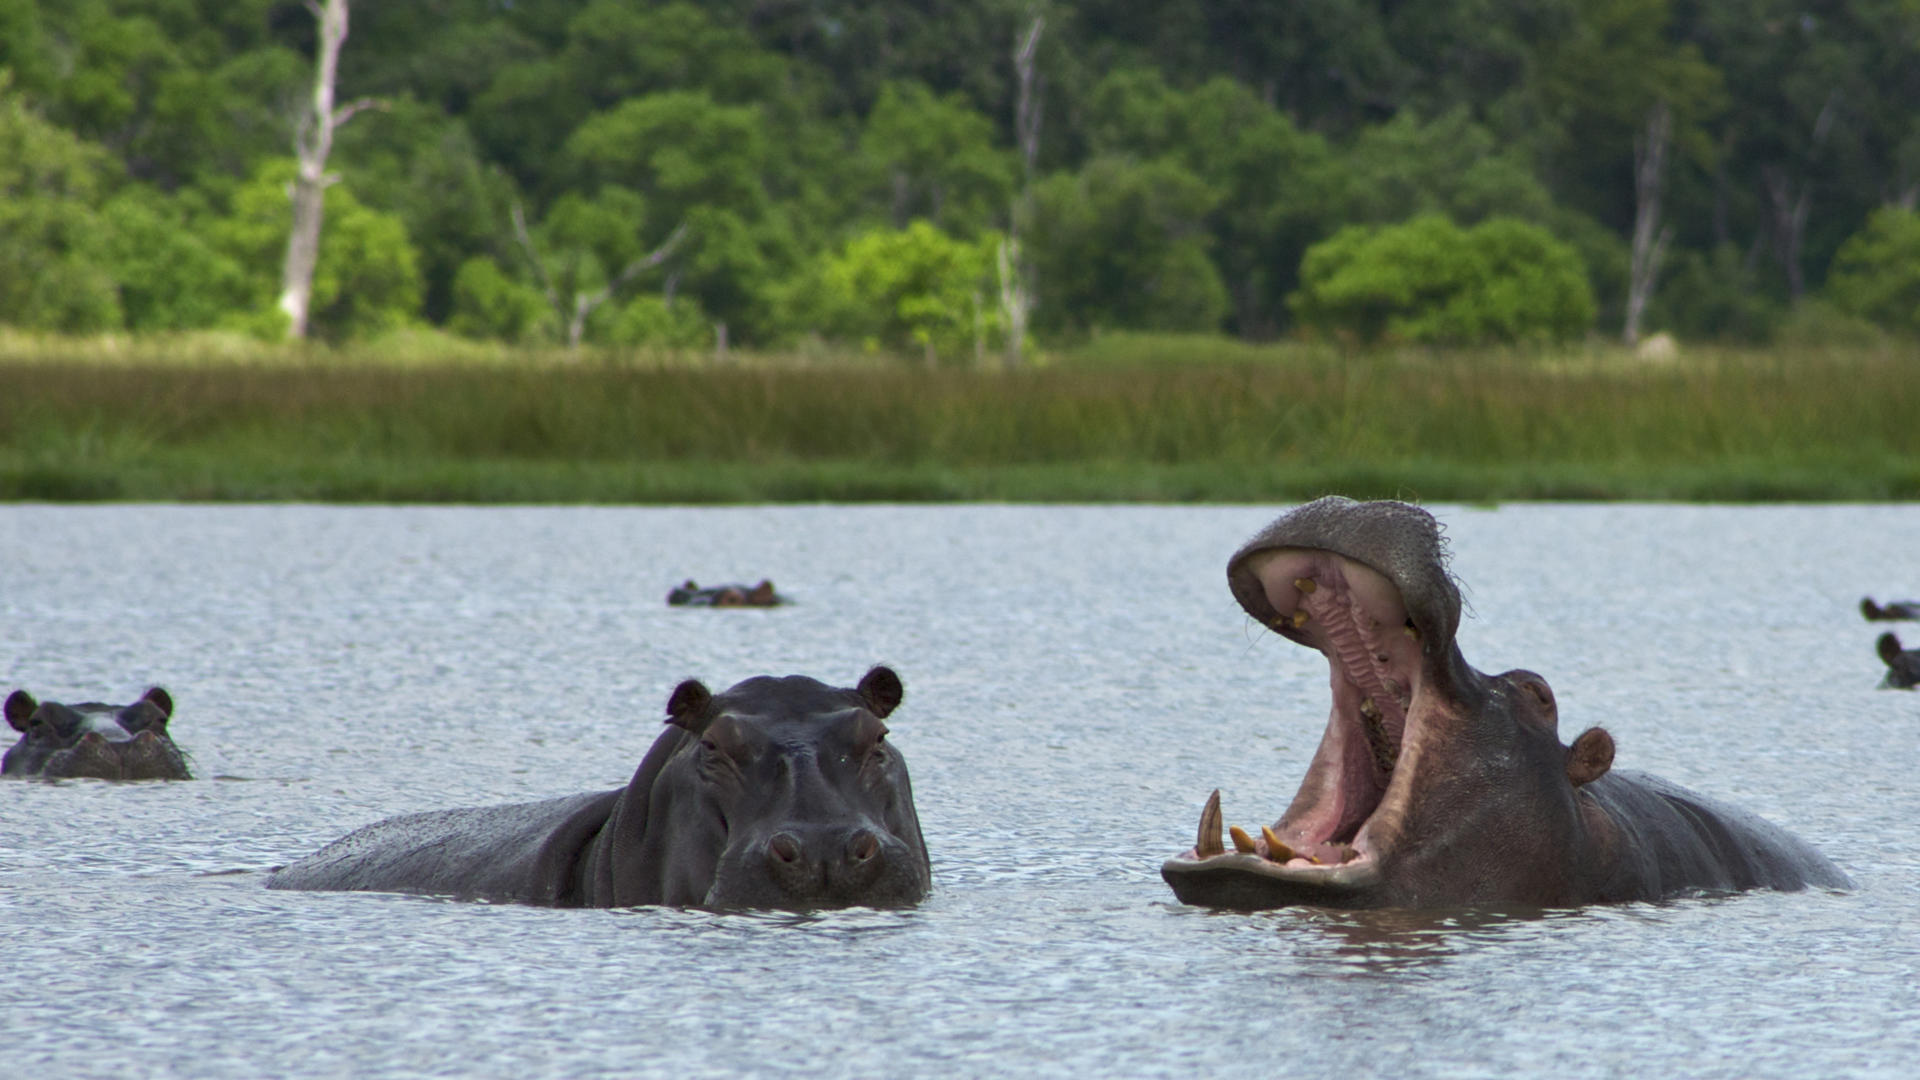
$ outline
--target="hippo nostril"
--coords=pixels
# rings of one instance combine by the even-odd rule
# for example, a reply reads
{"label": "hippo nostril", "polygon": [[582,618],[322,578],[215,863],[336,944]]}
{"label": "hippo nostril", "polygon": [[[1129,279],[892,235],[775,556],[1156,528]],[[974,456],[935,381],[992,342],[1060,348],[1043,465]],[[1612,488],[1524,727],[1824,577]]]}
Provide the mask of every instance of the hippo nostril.
{"label": "hippo nostril", "polygon": [[874,833],[868,830],[861,830],[854,837],[849,847],[849,855],[854,862],[863,863],[873,859],[880,852],[880,841]]}
{"label": "hippo nostril", "polygon": [[775,835],[768,843],[767,848],[770,855],[780,863],[792,864],[799,861],[802,854],[798,841],[786,832]]}

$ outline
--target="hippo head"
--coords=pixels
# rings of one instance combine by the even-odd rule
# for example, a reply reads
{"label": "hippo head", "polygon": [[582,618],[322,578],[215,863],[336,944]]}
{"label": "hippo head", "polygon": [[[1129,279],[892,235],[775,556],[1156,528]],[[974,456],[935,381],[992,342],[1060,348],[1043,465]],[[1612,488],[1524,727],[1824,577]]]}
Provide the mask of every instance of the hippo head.
{"label": "hippo head", "polygon": [[1326,656],[1333,699],[1325,734],[1292,803],[1273,825],[1223,838],[1218,791],[1208,800],[1195,848],[1163,864],[1163,876],[1185,903],[1246,909],[1305,904],[1345,907],[1432,906],[1563,895],[1576,872],[1583,809],[1575,790],[1609,771],[1613,742],[1602,729],[1590,729],[1569,748],[1559,741],[1554,695],[1542,677],[1522,669],[1491,677],[1470,668],[1454,644],[1461,606],[1436,523],[1426,511],[1404,504],[1328,497],[1285,514],[1239,550],[1227,565],[1230,589],[1243,608],[1263,625]]}
{"label": "hippo head", "polygon": [[803,676],[751,678],[715,695],[696,679],[679,684],[667,704],[669,730],[661,736],[627,792],[628,802],[645,795],[645,810],[623,804],[610,823],[613,846],[606,873],[614,902],[688,904],[712,907],[817,908],[855,905],[894,906],[918,902],[930,887],[930,869],[903,756],[887,742],[886,718],[903,700],[902,683],[891,669],[875,666],[852,689],[832,687]]}
{"label": "hippo head", "polygon": [[123,706],[89,703],[67,705],[56,702],[38,702],[24,690],[16,691],[5,700],[4,711],[9,723],[21,736],[6,753],[0,773],[9,776],[60,778],[86,777],[117,780],[190,779],[184,756],[168,735],[167,727],[173,705],[167,692],[156,686],[131,705]]}

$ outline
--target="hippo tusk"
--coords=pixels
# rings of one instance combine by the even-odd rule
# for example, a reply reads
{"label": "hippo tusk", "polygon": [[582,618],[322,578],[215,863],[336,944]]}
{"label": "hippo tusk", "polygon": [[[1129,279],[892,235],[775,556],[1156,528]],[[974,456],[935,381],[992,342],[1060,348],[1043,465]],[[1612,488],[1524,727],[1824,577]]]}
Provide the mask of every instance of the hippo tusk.
{"label": "hippo tusk", "polygon": [[1270,860],[1283,863],[1295,857],[1295,852],[1289,846],[1279,839],[1270,826],[1262,825],[1262,837],[1267,843],[1267,856]]}
{"label": "hippo tusk", "polygon": [[1292,626],[1297,629],[1305,626],[1310,617],[1306,609],[1303,607],[1296,610],[1291,617]]}
{"label": "hippo tusk", "polygon": [[1195,851],[1198,858],[1206,858],[1224,854],[1222,814],[1220,807],[1220,792],[1216,789],[1212,793],[1203,810],[1199,823]]}
{"label": "hippo tusk", "polygon": [[1318,588],[1317,583],[1312,577],[1303,577],[1295,579],[1293,583],[1295,588],[1301,593],[1311,595]]}
{"label": "hippo tusk", "polygon": [[1255,843],[1247,833],[1238,826],[1234,826],[1229,829],[1229,835],[1235,847],[1236,851],[1242,854],[1254,854],[1257,849]]}

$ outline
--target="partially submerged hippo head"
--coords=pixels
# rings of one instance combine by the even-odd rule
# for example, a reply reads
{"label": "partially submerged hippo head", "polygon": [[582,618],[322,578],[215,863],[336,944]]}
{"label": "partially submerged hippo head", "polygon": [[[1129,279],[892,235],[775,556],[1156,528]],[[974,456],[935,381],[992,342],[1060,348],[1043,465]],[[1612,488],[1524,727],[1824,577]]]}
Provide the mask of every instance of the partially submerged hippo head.
{"label": "partially submerged hippo head", "polygon": [[698,680],[683,681],[669,697],[667,723],[674,729],[661,736],[628,791],[646,790],[645,808],[621,805],[601,835],[607,856],[598,882],[615,904],[660,903],[729,907],[897,906],[917,902],[930,889],[930,868],[903,756],[886,742],[886,719],[903,700],[902,682],[890,668],[874,667],[851,689],[830,686],[804,676],[749,678],[716,695]]}
{"label": "partially submerged hippo head", "polygon": [[626,787],[529,803],[406,814],[363,827],[274,873],[268,887],[280,889],[395,891],[560,906],[670,905],[791,909],[908,905],[924,897],[930,886],[930,866],[903,757],[887,741],[886,719],[904,698],[900,678],[887,667],[874,667],[852,688],[833,687],[804,676],[749,678],[716,695],[695,679],[681,683],[668,699],[666,723]]}
{"label": "partially submerged hippo head", "polygon": [[133,704],[122,706],[93,703],[67,704],[37,701],[23,689],[8,696],[3,709],[9,723],[21,736],[0,762],[0,776],[63,778],[87,777],[113,780],[190,779],[184,756],[166,732],[174,704],[165,690],[155,686]]}
{"label": "partially submerged hippo head", "polygon": [[1568,747],[1559,740],[1554,695],[1542,677],[1522,669],[1491,677],[1469,667],[1454,643],[1461,605],[1434,518],[1412,505],[1328,497],[1287,513],[1241,548],[1228,563],[1229,588],[1242,607],[1264,626],[1327,657],[1333,705],[1321,744],[1291,805],[1271,827],[1223,836],[1218,791],[1203,810],[1196,847],[1163,865],[1163,875],[1182,901],[1220,907],[1263,908],[1292,904],[1367,907],[1560,898],[1577,869],[1566,839],[1579,831],[1577,789],[1609,771],[1614,743],[1604,731],[1592,728]]}
{"label": "partially submerged hippo head", "polygon": [[1903,648],[1898,636],[1890,631],[1880,635],[1876,642],[1876,653],[1888,668],[1880,688],[1913,689],[1920,684],[1920,649],[1908,650]]}

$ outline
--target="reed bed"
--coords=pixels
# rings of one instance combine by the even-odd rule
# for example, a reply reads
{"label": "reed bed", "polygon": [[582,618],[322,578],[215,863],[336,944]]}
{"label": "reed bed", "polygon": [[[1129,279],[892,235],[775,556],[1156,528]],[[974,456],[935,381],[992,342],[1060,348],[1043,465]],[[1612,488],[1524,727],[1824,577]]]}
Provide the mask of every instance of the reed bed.
{"label": "reed bed", "polygon": [[323,354],[295,361],[0,359],[0,497],[38,499],[307,499],[369,501],[657,502],[976,499],[1267,501],[1334,491],[1450,500],[1553,499],[1822,500],[1920,497],[1920,356],[1900,350],[1703,353],[1659,364],[1600,349],[1559,355],[1432,353],[1343,354],[1330,348],[1245,351],[1207,362],[1203,345],[1129,341],[1054,357],[1049,366],[1018,371],[928,370],[887,363],[782,357],[699,363],[538,358],[534,361],[385,363]]}

